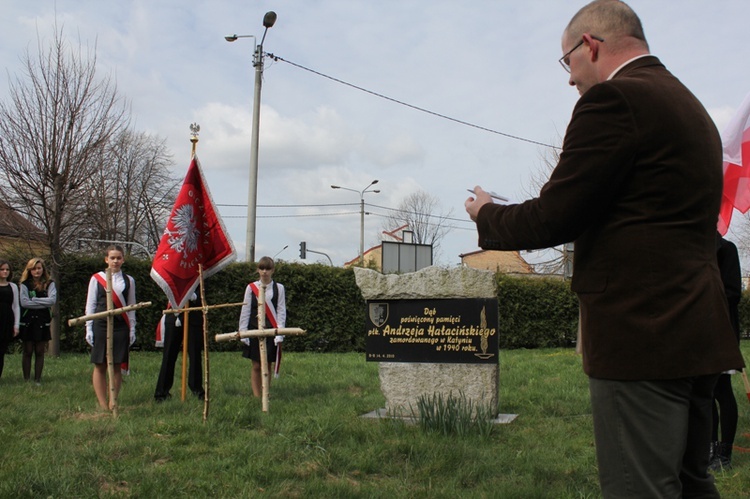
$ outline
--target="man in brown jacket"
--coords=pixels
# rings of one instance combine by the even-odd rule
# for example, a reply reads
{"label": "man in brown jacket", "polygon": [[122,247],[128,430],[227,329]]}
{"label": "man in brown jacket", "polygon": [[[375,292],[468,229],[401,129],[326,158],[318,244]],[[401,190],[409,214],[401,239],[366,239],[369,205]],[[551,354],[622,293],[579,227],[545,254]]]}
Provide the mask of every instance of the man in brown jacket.
{"label": "man in brown jacket", "polygon": [[702,104],[650,53],[638,16],[619,0],[596,0],[576,13],[563,33],[561,65],[570,73],[569,83],[581,93],[566,133],[558,165],[538,197],[516,205],[498,205],[478,186],[465,204],[468,213],[477,224],[480,246],[485,249],[513,250],[541,248],[576,241],[572,285],[580,300],[584,371],[589,379],[601,487],[605,497],[719,497],[712,478],[707,472],[713,386],[720,372],[743,365],[730,322],[715,254],[715,235],[722,188],[722,156],[720,136]]}

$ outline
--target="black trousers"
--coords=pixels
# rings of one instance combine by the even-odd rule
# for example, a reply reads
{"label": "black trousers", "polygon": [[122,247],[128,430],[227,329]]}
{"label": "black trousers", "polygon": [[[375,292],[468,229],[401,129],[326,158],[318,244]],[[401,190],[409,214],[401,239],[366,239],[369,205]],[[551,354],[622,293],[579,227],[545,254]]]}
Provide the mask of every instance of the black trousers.
{"label": "black trousers", "polygon": [[713,389],[719,374],[670,380],[636,381],[620,381],[589,378],[597,459],[603,498],[719,498],[713,478],[707,471],[709,446],[711,438]]}
{"label": "black trousers", "polygon": [[[170,396],[170,391],[173,385],[176,360],[182,350],[183,340],[183,326],[174,327],[174,320],[167,320],[165,325],[163,355],[160,371],[154,395],[155,399],[162,400]],[[188,380],[188,386],[193,393],[199,396],[203,396],[204,392],[202,380],[202,360],[203,340],[201,328],[190,327],[188,334],[188,359],[189,363]]]}
{"label": "black trousers", "polygon": [[[713,423],[712,440],[724,442],[730,445],[734,443],[738,422],[738,405],[733,390],[730,374],[722,373],[719,378],[714,389],[714,398],[716,403],[713,406]],[[719,436],[719,426],[721,431]]]}
{"label": "black trousers", "polygon": [[2,338],[4,339],[0,339],[0,376],[1,378],[4,368],[4,364],[5,356],[7,352],[9,344],[10,344],[10,340]]}

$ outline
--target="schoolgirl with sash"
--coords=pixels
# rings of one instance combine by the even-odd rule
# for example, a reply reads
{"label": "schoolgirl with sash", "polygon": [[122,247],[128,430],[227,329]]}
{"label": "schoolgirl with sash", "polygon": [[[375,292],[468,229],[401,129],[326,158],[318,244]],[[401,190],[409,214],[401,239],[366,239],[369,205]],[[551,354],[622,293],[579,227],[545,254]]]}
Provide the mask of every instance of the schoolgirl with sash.
{"label": "schoolgirl with sash", "polygon": [[[246,289],[241,310],[239,324],[239,330],[249,330],[258,328],[258,297],[263,285],[266,285],[265,304],[265,328],[284,328],[286,321],[285,287],[272,279],[275,265],[272,257],[264,256],[258,262],[258,271],[260,279],[248,285]],[[242,356],[252,360],[251,381],[254,397],[262,397],[262,384],[259,342],[258,338],[244,338],[243,343],[243,351]],[[266,348],[269,370],[273,370],[273,366],[276,360],[277,345],[283,341],[284,336],[276,335],[271,342],[271,337],[262,339],[266,342]]]}
{"label": "schoolgirl with sash", "polygon": [[[86,321],[86,340],[91,346],[91,361],[94,365],[92,383],[100,407],[106,410],[111,408],[107,402],[107,371],[106,342],[107,318]],[[115,398],[119,392],[122,381],[121,365],[128,362],[129,347],[136,341],[135,330],[136,322],[135,311],[132,310],[113,317],[113,354]],[[104,260],[112,274],[112,296],[114,309],[136,303],[135,281],[132,277],[123,273],[120,268],[124,262],[124,251],[120,245],[112,245],[107,247]],[[108,310],[106,292],[107,285],[105,272],[98,272],[91,277],[89,284],[85,311],[86,315]]]}

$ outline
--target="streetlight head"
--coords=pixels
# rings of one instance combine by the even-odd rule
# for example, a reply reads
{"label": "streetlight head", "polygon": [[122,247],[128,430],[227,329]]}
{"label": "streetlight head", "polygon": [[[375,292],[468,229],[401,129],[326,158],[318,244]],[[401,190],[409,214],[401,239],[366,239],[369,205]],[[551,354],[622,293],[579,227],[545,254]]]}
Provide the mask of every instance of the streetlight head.
{"label": "streetlight head", "polygon": [[379,193],[382,191],[378,190],[372,190],[374,191],[369,191],[375,193]]}
{"label": "streetlight head", "polygon": [[277,18],[277,14],[273,11],[269,11],[264,15],[263,22],[263,26],[266,28],[272,28],[275,23]]}
{"label": "streetlight head", "polygon": [[335,185],[331,185],[330,187],[333,189],[339,189],[342,187]]}
{"label": "streetlight head", "polygon": [[370,185],[373,185],[378,183],[380,181],[376,179],[377,180],[373,180]]}
{"label": "streetlight head", "polygon": [[225,36],[225,40],[228,42],[233,42],[237,40],[238,39],[238,35],[235,34],[231,35]]}

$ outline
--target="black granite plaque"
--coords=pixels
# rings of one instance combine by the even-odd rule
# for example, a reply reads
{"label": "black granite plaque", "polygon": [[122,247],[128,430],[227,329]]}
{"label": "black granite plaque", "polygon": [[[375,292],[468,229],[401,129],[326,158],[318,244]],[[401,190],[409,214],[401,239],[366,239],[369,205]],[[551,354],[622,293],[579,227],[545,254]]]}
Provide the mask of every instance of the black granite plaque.
{"label": "black granite plaque", "polygon": [[481,299],[386,300],[367,300],[366,336],[366,360],[380,362],[478,363],[498,363],[498,313],[497,298]]}

